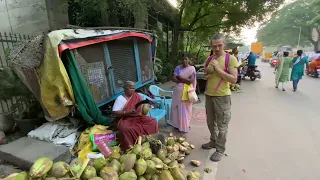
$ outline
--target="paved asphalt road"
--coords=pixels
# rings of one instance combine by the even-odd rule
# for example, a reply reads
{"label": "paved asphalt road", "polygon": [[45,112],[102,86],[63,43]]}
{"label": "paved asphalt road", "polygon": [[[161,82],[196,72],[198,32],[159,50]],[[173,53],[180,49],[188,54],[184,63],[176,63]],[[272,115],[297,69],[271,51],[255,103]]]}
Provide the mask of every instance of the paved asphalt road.
{"label": "paved asphalt road", "polygon": [[287,84],[287,91],[284,92],[274,87],[274,77],[273,70],[268,63],[261,63],[259,66],[263,76],[261,80],[257,80],[253,82],[246,80],[243,84],[244,93],[235,93],[233,96],[233,107],[232,121],[230,121],[227,151],[229,156],[224,158],[218,165],[218,170],[216,180],[316,180],[320,180],[320,115],[319,111],[320,107],[320,79],[316,79],[306,76],[300,81],[298,92],[292,92],[292,83]]}

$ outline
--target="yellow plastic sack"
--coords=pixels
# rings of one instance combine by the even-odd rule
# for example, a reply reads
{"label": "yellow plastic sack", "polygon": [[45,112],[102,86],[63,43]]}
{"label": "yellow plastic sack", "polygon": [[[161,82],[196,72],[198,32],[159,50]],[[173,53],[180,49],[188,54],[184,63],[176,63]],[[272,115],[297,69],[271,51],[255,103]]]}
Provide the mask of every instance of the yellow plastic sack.
{"label": "yellow plastic sack", "polygon": [[108,126],[99,125],[95,125],[94,127],[88,128],[84,131],[81,134],[78,140],[78,145],[74,148],[73,152],[75,153],[78,152],[78,157],[82,159],[82,158],[86,158],[88,153],[92,154],[92,143],[91,143],[89,135],[92,134],[104,134],[111,133],[114,131],[108,130]]}
{"label": "yellow plastic sack", "polygon": [[184,84],[184,88],[182,96],[182,100],[184,101],[188,101],[189,99],[188,91],[193,89],[193,85],[192,84],[188,85],[189,84]]}

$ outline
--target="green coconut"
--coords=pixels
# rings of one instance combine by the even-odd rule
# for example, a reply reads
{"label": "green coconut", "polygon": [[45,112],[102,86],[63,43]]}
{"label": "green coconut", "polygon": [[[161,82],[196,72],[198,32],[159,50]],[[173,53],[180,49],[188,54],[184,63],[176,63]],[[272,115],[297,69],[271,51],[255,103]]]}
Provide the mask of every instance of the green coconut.
{"label": "green coconut", "polygon": [[121,169],[121,163],[115,159],[111,160],[113,161],[107,166],[111,167],[119,173]]}
{"label": "green coconut", "polygon": [[104,167],[100,172],[100,177],[104,180],[118,180],[118,173],[111,167]]}
{"label": "green coconut", "polygon": [[114,159],[119,160],[121,155],[120,152],[116,151],[114,151],[110,154],[109,159],[112,160]]}
{"label": "green coconut", "polygon": [[160,160],[160,159],[156,157],[152,157],[151,161],[152,159],[153,163],[154,161],[156,165],[159,165],[163,164],[162,160]]}
{"label": "green coconut", "polygon": [[121,148],[119,146],[118,146],[111,147],[112,151],[115,152],[119,152],[120,154]]}
{"label": "green coconut", "polygon": [[97,176],[96,169],[92,166],[87,166],[83,172],[81,176],[81,179],[86,180],[88,180],[92,178]]}
{"label": "green coconut", "polygon": [[163,148],[161,149],[159,149],[158,153],[157,151],[157,156],[160,160],[164,161],[165,157],[166,159],[167,154],[167,150]]}
{"label": "green coconut", "polygon": [[142,137],[140,136],[139,135],[137,144],[134,145],[132,149],[132,153],[137,154],[135,155],[139,155],[141,153],[142,149],[142,144],[141,146],[142,141]]}
{"label": "green coconut", "polygon": [[71,161],[73,162],[71,162],[69,167],[71,172],[73,176],[78,177],[78,175],[82,169],[83,163],[81,159],[77,158],[73,160]]}
{"label": "green coconut", "polygon": [[178,167],[181,168],[185,168],[185,165],[183,164],[178,164]]}
{"label": "green coconut", "polygon": [[148,160],[146,161],[147,165],[147,169],[145,173],[149,174],[153,174],[156,170],[156,165],[152,160]]}
{"label": "green coconut", "polygon": [[169,137],[167,140],[167,145],[170,146],[174,146],[175,144],[176,143],[174,138],[173,137]]}
{"label": "green coconut", "polygon": [[152,150],[150,148],[146,148],[142,150],[144,151],[141,152],[141,157],[146,160],[147,160],[151,159],[153,154],[152,155]]}
{"label": "green coconut", "polygon": [[153,174],[144,174],[143,177],[147,180],[151,180]]}
{"label": "green coconut", "polygon": [[13,180],[28,180],[29,178],[28,173],[24,171],[22,172],[21,172],[15,176],[14,175]]}
{"label": "green coconut", "polygon": [[144,142],[142,145],[142,147],[143,149],[150,148],[150,143],[148,142]]}
{"label": "green coconut", "polygon": [[212,74],[214,72],[214,68],[211,64],[210,66],[206,68],[207,73]]}
{"label": "green coconut", "polygon": [[89,180],[103,180],[103,178],[99,177],[93,177]]}
{"label": "green coconut", "polygon": [[159,176],[157,175],[153,175],[151,179],[152,180],[160,180]]}
{"label": "green coconut", "polygon": [[98,158],[93,161],[93,167],[97,170],[95,171],[100,172],[102,168],[106,166],[107,162],[105,159],[106,158],[101,157],[103,158]]}
{"label": "green coconut", "polygon": [[188,172],[187,179],[190,180],[199,180],[200,178],[200,174],[196,174],[195,172],[190,172],[189,174]]}
{"label": "green coconut", "polygon": [[146,180],[146,178],[142,176],[140,176],[140,178],[139,176],[137,180]]}
{"label": "green coconut", "polygon": [[143,103],[142,108],[141,114],[143,115],[147,115],[149,113],[150,109],[150,105],[148,104],[144,104]]}
{"label": "green coconut", "polygon": [[119,178],[119,180],[137,180],[137,175],[135,173],[131,172],[126,172],[122,174],[121,174]]}
{"label": "green coconut", "polygon": [[53,161],[51,159],[45,157],[37,159],[30,169],[29,174],[31,178],[38,178],[42,177],[48,173],[52,167],[53,165]]}
{"label": "green coconut", "polygon": [[59,161],[61,162],[57,162],[53,164],[52,168],[49,172],[49,176],[53,177],[60,178],[64,177],[69,171],[69,165],[65,162]]}
{"label": "green coconut", "polygon": [[141,159],[138,160],[135,164],[134,168],[137,175],[137,176],[141,176],[146,172],[147,168],[147,164],[145,160],[141,158]]}
{"label": "green coconut", "polygon": [[159,179],[162,180],[174,180],[173,176],[171,175],[170,171],[167,170],[163,170],[159,175]]}
{"label": "green coconut", "polygon": [[193,172],[199,179],[201,177],[201,173],[197,171],[193,171]]}
{"label": "green coconut", "polygon": [[187,150],[185,152],[186,156],[187,155],[191,154],[191,148],[187,148]]}
{"label": "green coconut", "polygon": [[179,156],[180,152],[179,151],[175,151],[177,152],[174,152],[168,155],[168,158],[173,161],[173,160],[177,160]]}
{"label": "green coconut", "polygon": [[187,174],[183,174],[185,173],[181,172],[181,169],[177,167],[176,167],[172,169],[171,173],[174,179],[175,180],[185,180],[185,179],[187,176]]}
{"label": "green coconut", "polygon": [[176,160],[172,161],[172,162],[167,165],[172,168],[177,167],[178,167],[178,162]]}
{"label": "green coconut", "polygon": [[121,155],[119,161],[121,163],[123,163],[127,157],[127,154],[123,154],[125,155]]}
{"label": "green coconut", "polygon": [[139,144],[135,144],[137,145],[134,145],[132,149],[132,153],[136,154],[136,155],[140,154],[142,150],[142,146]]}
{"label": "green coconut", "polygon": [[167,164],[167,165],[171,163],[173,161],[171,159],[167,158],[166,157],[163,161],[163,163]]}
{"label": "green coconut", "polygon": [[[57,180],[57,178],[53,177],[47,177],[43,180]],[[18,179],[12,179],[15,180],[20,180]],[[26,178],[26,180],[27,180],[27,179]]]}
{"label": "green coconut", "polygon": [[136,161],[136,155],[134,154],[128,154],[125,160],[121,165],[121,172],[127,172],[131,170],[131,168],[132,170],[134,166]]}

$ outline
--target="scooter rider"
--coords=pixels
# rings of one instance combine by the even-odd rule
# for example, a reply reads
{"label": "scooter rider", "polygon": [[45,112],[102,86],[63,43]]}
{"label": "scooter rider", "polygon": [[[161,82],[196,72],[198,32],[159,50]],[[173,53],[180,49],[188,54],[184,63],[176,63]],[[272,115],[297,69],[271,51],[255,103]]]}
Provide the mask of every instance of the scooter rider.
{"label": "scooter rider", "polygon": [[250,52],[248,58],[247,56],[248,62],[248,68],[253,69],[255,69],[256,60],[257,56],[252,52]]}

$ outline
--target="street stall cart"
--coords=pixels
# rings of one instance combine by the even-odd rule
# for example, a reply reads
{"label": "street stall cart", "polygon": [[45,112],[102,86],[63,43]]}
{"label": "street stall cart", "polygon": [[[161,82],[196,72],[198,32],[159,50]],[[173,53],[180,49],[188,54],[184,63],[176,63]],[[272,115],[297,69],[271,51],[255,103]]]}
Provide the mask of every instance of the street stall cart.
{"label": "street stall cart", "polygon": [[[103,116],[98,108],[116,99],[116,97],[123,93],[123,83],[129,80],[136,83],[136,88],[140,88],[154,81],[153,64],[152,60],[155,54],[156,44],[155,36],[151,32],[131,29],[112,30],[94,29],[63,29],[50,32],[46,36],[42,35],[43,41],[43,59],[30,65],[22,62],[12,56],[12,67],[21,79],[33,93],[42,106],[47,120],[54,121],[68,116],[76,107],[85,121],[90,124],[107,124],[111,121]],[[25,44],[20,46],[22,52]]]}
{"label": "street stall cart", "polygon": [[[200,180],[200,173],[194,170],[188,172],[185,168],[184,160],[192,151],[195,147],[184,138],[175,136],[171,133],[168,137],[158,134],[138,137],[136,144],[127,151],[122,151],[116,144],[116,133],[110,131],[106,125],[110,124],[111,120],[103,116],[99,108],[111,102],[124,92],[123,87],[124,82],[129,80],[136,83],[137,89],[154,82],[153,59],[155,55],[156,43],[155,37],[149,32],[137,30],[100,30],[78,29],[64,29],[51,32],[37,37],[26,44],[21,44],[15,54],[11,56],[11,66],[20,78],[33,93],[43,108],[46,118],[49,122],[42,126],[41,134],[51,140],[62,131],[57,127],[55,132],[44,131],[44,127],[51,124],[59,126],[58,121],[70,115],[76,108],[86,123],[92,125],[82,132],[73,149],[77,158],[73,159],[71,163],[62,161],[56,162],[46,156],[35,161],[29,170],[18,174],[14,174],[8,177],[40,179],[45,177],[55,179],[59,178],[74,179],[118,179],[122,180],[129,179],[150,179],[155,176],[161,179],[188,179]],[[44,49],[43,54],[39,49],[35,49],[40,54],[36,58],[23,61],[21,55],[33,49],[26,49],[28,44],[37,44],[36,48]],[[202,162],[195,160],[191,160],[193,167],[199,167]],[[72,129],[73,137],[77,136],[78,126]],[[29,133],[36,136],[38,129]],[[64,133],[70,133],[70,128],[66,127],[69,131]]]}

